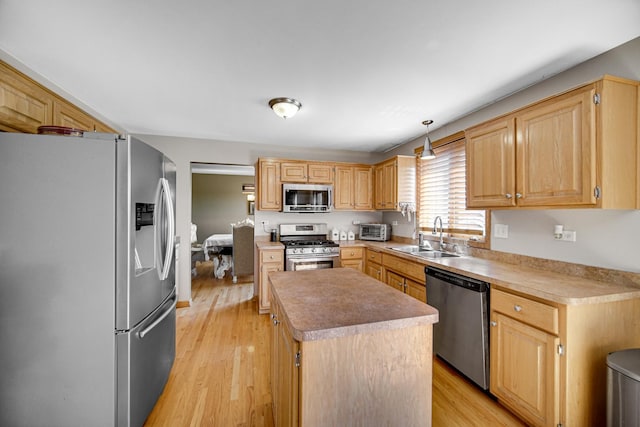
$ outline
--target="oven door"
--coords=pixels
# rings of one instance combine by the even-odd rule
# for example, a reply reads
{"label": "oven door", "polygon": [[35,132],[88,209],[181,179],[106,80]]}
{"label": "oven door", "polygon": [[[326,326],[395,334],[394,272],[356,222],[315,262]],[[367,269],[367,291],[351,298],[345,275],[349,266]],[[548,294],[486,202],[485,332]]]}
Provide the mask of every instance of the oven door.
{"label": "oven door", "polygon": [[315,270],[329,268],[335,268],[339,267],[339,255],[325,256],[320,256],[312,255],[314,256],[292,257],[286,257],[286,263],[285,270],[288,271],[311,270]]}

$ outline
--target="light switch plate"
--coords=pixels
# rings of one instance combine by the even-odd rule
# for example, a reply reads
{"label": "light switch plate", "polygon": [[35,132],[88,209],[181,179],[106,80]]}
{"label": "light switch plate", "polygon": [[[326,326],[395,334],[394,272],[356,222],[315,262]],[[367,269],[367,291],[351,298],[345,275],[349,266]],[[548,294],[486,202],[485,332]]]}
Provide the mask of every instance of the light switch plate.
{"label": "light switch plate", "polygon": [[508,238],[508,225],[504,224],[494,224],[494,237],[499,238],[504,238],[504,239]]}
{"label": "light switch plate", "polygon": [[563,230],[561,241],[574,242],[576,242],[576,231],[572,231],[566,230],[564,232]]}

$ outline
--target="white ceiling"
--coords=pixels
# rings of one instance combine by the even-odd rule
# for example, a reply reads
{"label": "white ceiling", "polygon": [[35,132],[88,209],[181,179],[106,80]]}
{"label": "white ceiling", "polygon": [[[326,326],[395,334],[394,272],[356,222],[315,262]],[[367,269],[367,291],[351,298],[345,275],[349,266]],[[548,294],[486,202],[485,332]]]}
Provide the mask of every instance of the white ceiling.
{"label": "white ceiling", "polygon": [[[381,151],[424,134],[423,119],[434,119],[432,130],[495,100],[573,66],[640,35],[640,0],[484,0],[323,0],[181,0],[0,0],[0,49],[127,132],[284,145]],[[297,116],[285,121],[269,111],[268,99],[281,96],[297,98],[303,105]]]}

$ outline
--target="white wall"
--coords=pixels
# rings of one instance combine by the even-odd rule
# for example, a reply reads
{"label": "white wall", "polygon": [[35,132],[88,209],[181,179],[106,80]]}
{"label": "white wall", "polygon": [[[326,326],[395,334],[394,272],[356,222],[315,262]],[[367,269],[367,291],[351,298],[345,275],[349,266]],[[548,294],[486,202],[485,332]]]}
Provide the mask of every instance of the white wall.
{"label": "white wall", "polygon": [[[569,210],[513,210],[507,211],[493,210],[491,222],[509,225],[509,239],[491,238],[491,247],[495,250],[524,255],[635,272],[640,272],[640,211],[614,211],[591,209]],[[511,96],[496,102],[431,132],[432,140],[436,140],[497,116],[600,77],[605,74],[640,80],[640,37]],[[577,239],[576,243],[558,242],[552,238],[554,224],[563,224],[567,230],[577,230]],[[414,148],[422,146],[425,138],[421,137],[387,154],[413,154]]]}
{"label": "white wall", "polygon": [[[605,210],[583,209],[579,210],[514,210],[492,211],[492,225],[501,224],[508,225],[508,239],[494,237],[492,232],[491,247],[495,250],[543,258],[640,273],[640,251],[638,247],[640,240],[640,210]],[[565,230],[577,231],[576,242],[556,241],[553,236],[555,224],[563,225]]]}
{"label": "white wall", "polygon": [[[329,232],[332,228],[336,228],[340,231],[353,231],[357,238],[359,230],[359,226],[352,223],[355,221],[360,221],[360,223],[379,223],[382,219],[382,213],[378,212],[346,212],[336,211],[329,213],[306,214],[298,213],[282,213],[276,212],[256,211],[256,235],[268,235],[271,228],[277,228],[277,224],[284,223],[294,224],[303,223],[327,223]],[[265,225],[263,230],[262,221],[269,221],[269,225]]]}

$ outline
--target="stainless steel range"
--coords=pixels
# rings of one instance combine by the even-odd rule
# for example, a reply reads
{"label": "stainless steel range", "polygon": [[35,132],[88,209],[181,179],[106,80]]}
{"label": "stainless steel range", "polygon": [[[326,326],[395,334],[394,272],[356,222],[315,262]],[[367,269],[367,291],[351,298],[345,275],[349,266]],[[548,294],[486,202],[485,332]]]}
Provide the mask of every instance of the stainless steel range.
{"label": "stainless steel range", "polygon": [[280,240],[285,246],[285,271],[306,270],[312,270],[339,267],[339,244],[327,239],[327,224],[320,223],[306,224],[280,224],[279,228],[280,234]]}

